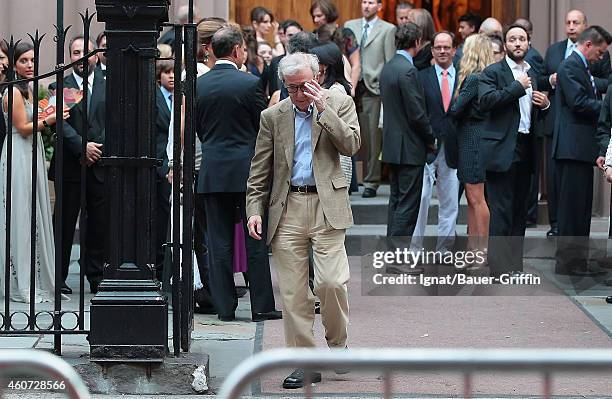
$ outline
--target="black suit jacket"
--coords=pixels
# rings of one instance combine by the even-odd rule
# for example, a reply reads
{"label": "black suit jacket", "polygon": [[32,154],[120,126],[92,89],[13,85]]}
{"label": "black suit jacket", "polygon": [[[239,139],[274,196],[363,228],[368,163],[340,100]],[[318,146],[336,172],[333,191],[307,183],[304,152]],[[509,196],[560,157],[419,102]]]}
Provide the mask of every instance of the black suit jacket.
{"label": "black suit jacket", "polygon": [[245,192],[247,179],[249,174],[251,160],[254,155],[255,145],[259,127],[260,113],[267,107],[266,99],[259,78],[237,70],[234,66],[226,64],[217,64],[207,73],[198,78],[196,90],[196,127],[198,136],[202,142],[202,157],[197,193]]}
{"label": "black suit jacket", "polygon": [[[100,70],[94,70],[94,79],[92,87],[92,93],[89,100],[89,107],[87,125],[87,132],[83,132],[84,112],[85,112],[83,107],[87,106],[84,100],[73,107],[70,111],[70,116],[63,125],[64,136],[63,169],[64,180],[76,182],[80,181],[81,166],[80,161],[82,157],[82,138],[85,137],[89,141],[104,144],[105,140],[105,124],[106,120],[105,105],[105,100],[106,82]],[[72,74],[64,78],[64,87],[79,89],[78,84]],[[92,166],[95,177],[101,182],[104,182],[104,172],[101,166],[95,164]],[[55,180],[55,162],[56,152],[54,152],[49,171],[49,180]]]}
{"label": "black suit jacket", "polygon": [[[514,156],[520,120],[520,112],[519,99],[525,95],[526,91],[520,83],[514,77],[512,71],[505,59],[487,67],[480,76],[479,89],[479,99],[480,109],[485,112],[489,112],[488,116],[483,125],[482,142],[484,157],[487,161],[487,170],[494,172],[504,172],[510,169]],[[532,105],[530,135],[537,135],[539,125],[538,120],[540,113],[537,107]],[[527,74],[532,78],[532,90],[537,90],[536,76],[534,70],[530,69]],[[535,167],[536,150],[534,146],[527,158],[531,165]]]}
{"label": "black suit jacket", "polygon": [[561,63],[557,76],[557,94],[556,98],[558,111],[553,137],[552,158],[562,160],[571,160],[594,163],[601,151],[595,137],[597,129],[597,125],[602,105],[602,101],[598,99],[592,87],[587,68],[578,54],[574,53]]}
{"label": "black suit jacket", "polygon": [[530,46],[526,55],[525,56],[525,60],[531,67],[533,71],[538,78],[543,73],[544,65],[544,60],[539,52],[534,48]]}
{"label": "black suit jacket", "polygon": [[[543,68],[540,76],[538,79],[538,87],[543,91],[548,91],[552,106],[547,116],[543,130],[546,135],[552,136],[555,126],[555,119],[558,111],[555,99],[556,89],[551,86],[549,78],[553,74],[557,73],[560,65],[564,60],[567,47],[567,39],[553,44],[549,47],[546,53]],[[597,88],[600,93],[605,93],[609,84],[608,80],[611,74],[610,55],[606,52],[602,60],[592,63],[591,68],[591,72],[594,77]]]}
{"label": "black suit jacket", "polygon": [[164,179],[168,171],[168,159],[166,150],[168,142],[169,126],[170,125],[171,113],[163,94],[159,86],[156,91],[156,127],[155,150],[156,158],[163,160],[162,166],[157,168],[158,178]]}
{"label": "black suit jacket", "polygon": [[175,37],[175,31],[174,27],[172,27],[162,34],[158,41],[158,44],[166,44],[172,46],[174,45]]}
{"label": "black suit jacket", "polygon": [[[449,167],[453,168],[457,168],[457,142],[456,138],[455,125],[449,112],[444,111],[441,91],[435,66],[430,67],[419,71],[419,77],[423,86],[425,96],[427,113],[432,127],[433,133],[439,143],[444,143],[446,161]],[[458,81],[458,76],[455,76],[454,86],[450,88],[451,92],[451,102],[448,111],[450,110],[454,102],[454,95]],[[456,69],[455,75],[458,74]]]}
{"label": "black suit jacket", "polygon": [[382,161],[387,163],[420,166],[425,165],[427,152],[427,145],[434,142],[433,130],[427,115],[426,102],[423,87],[419,78],[417,69],[404,56],[397,54],[383,67],[380,77],[380,84],[381,96],[384,109],[383,141],[382,150]]}
{"label": "black suit jacket", "polygon": [[272,59],[268,69],[269,77],[269,82],[268,80],[269,88],[269,94],[272,95],[276,91],[281,89],[281,84],[280,80],[278,76],[278,70],[280,62],[284,57],[285,55],[283,54]]}

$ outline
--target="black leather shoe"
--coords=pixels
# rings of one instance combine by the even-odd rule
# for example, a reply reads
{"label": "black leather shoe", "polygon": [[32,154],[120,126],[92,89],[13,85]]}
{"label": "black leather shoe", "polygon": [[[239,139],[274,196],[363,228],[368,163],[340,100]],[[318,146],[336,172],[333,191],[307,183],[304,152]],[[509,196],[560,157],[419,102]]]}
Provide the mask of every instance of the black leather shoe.
{"label": "black leather shoe", "polygon": [[556,227],[552,227],[546,234],[547,237],[550,237],[559,236],[559,231],[557,227],[555,226]]}
{"label": "black leather shoe", "polygon": [[258,322],[268,320],[273,320],[282,319],[282,312],[280,311],[275,310],[273,311],[268,312],[254,313],[252,316],[252,321],[254,322]]}
{"label": "black leather shoe", "polygon": [[236,293],[238,298],[241,298],[245,296],[247,292],[247,288],[243,287],[236,287]]}
{"label": "black leather shoe", "polygon": [[235,319],[235,314],[233,313],[229,315],[219,315],[218,317],[220,321],[227,322],[234,321]]}
{"label": "black leather shoe", "polygon": [[316,314],[320,314],[321,312],[321,308],[320,303],[319,301],[315,301],[315,307],[314,305],[315,313]]}
{"label": "black leather shoe", "polygon": [[97,293],[99,289],[100,281],[94,280],[92,281],[90,281],[90,289],[92,294],[96,294]]}
{"label": "black leather shoe", "polygon": [[373,198],[377,196],[377,191],[371,188],[365,188],[363,194],[362,192],[362,197],[365,198]]}
{"label": "black leather shoe", "polygon": [[[350,373],[350,369],[344,368],[338,368],[334,369],[335,374],[340,375],[342,375]],[[348,350],[348,346],[345,346],[344,350]]]}
{"label": "black leather shoe", "polygon": [[66,283],[63,283],[61,289],[61,293],[64,294],[72,294],[73,292],[71,288],[66,285]]}
{"label": "black leather shoe", "polygon": [[[283,389],[298,389],[304,386],[305,373],[303,369],[297,369],[287,377],[285,379],[283,382]],[[321,382],[321,373],[314,372],[310,374],[310,383],[316,383]]]}

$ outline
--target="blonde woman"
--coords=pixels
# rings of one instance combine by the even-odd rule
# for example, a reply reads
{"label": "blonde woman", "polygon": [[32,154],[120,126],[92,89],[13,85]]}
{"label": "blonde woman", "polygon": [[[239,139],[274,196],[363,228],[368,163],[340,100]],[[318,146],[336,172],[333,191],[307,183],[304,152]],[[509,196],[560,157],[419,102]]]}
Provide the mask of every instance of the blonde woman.
{"label": "blonde woman", "polygon": [[468,205],[468,245],[470,249],[486,250],[487,246],[490,216],[484,193],[485,173],[485,161],[480,150],[480,141],[482,125],[487,113],[481,112],[478,97],[478,87],[479,75],[486,67],[494,62],[494,55],[491,42],[485,35],[471,35],[465,42],[463,49],[463,56],[460,63],[456,99],[451,109],[451,113],[457,124],[458,160],[458,179],[464,184]]}

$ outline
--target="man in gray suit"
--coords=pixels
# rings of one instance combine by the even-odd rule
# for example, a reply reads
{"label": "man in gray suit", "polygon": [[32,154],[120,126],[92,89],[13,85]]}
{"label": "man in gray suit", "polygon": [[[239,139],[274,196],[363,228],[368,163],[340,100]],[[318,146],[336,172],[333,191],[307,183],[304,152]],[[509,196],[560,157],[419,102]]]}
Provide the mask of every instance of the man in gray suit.
{"label": "man in gray suit", "polygon": [[363,198],[375,197],[381,178],[381,164],[379,159],[381,148],[382,134],[378,128],[381,106],[379,83],[379,77],[385,63],[391,60],[395,54],[395,45],[394,38],[396,27],[389,23],[378,18],[377,13],[382,8],[382,0],[361,0],[362,18],[346,21],[345,26],[353,31],[359,44],[361,60],[361,75],[357,86],[355,95],[360,127],[362,134],[362,139],[365,144],[367,168],[364,179],[365,187]]}

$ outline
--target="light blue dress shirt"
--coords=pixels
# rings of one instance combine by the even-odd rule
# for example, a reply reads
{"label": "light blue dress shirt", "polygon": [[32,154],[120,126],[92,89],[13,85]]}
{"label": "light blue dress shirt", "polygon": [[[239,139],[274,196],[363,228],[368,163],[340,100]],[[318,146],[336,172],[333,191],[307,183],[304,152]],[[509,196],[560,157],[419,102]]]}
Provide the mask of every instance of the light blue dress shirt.
{"label": "light blue dress shirt", "polygon": [[397,54],[401,55],[407,59],[412,65],[414,65],[413,58],[410,53],[405,50],[397,50],[396,53]]}
{"label": "light blue dress shirt", "polygon": [[312,104],[306,112],[299,111],[294,105],[295,147],[291,180],[291,184],[295,186],[308,185],[316,185],[312,165],[312,138],[313,106]]}
{"label": "light blue dress shirt", "polygon": [[160,89],[164,98],[166,101],[168,108],[168,109],[172,110],[172,100],[171,98],[172,92],[168,91],[165,87],[161,86],[160,85]]}
{"label": "light blue dress shirt", "polygon": [[581,52],[576,48],[574,51],[581,59],[587,70],[592,88],[597,97],[598,93],[595,81],[593,75],[591,74],[587,60],[583,53]]}
{"label": "light blue dress shirt", "polygon": [[575,47],[574,52],[580,57],[584,64],[587,68],[588,70],[588,63],[586,59],[586,58],[583,53],[576,48]]}
{"label": "light blue dress shirt", "polygon": [[567,41],[565,54],[564,58],[566,59],[567,58],[571,55],[572,51],[575,51],[576,49],[576,43],[572,42],[571,39],[568,39]]}
{"label": "light blue dress shirt", "polygon": [[[447,69],[448,73],[447,77],[448,79],[451,96],[452,98],[456,75],[456,71],[455,67],[452,65]],[[440,88],[441,91],[442,89],[442,78],[443,78],[442,74],[443,70],[438,64],[434,64],[434,69],[435,67],[436,74]]]}

